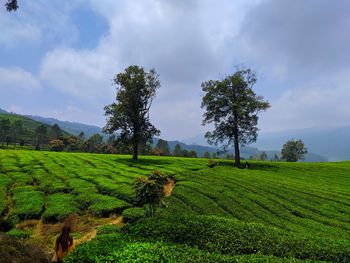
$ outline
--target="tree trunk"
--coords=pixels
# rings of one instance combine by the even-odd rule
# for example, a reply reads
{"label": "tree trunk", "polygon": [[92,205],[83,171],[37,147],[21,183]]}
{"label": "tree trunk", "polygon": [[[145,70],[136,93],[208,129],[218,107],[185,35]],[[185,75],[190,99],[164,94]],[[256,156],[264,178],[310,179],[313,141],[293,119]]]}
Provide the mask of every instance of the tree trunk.
{"label": "tree trunk", "polygon": [[238,134],[235,134],[234,138],[234,142],[235,156],[235,165],[236,167],[240,167],[241,163],[240,165],[240,156],[239,141]]}
{"label": "tree trunk", "polygon": [[133,160],[137,161],[138,159],[138,143],[136,142],[134,142],[133,147]]}

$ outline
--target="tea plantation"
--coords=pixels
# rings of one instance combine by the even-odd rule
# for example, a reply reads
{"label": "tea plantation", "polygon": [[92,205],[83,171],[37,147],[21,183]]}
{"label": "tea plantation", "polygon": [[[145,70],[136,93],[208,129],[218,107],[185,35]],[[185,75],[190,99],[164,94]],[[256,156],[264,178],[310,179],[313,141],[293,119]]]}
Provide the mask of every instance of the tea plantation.
{"label": "tea plantation", "polygon": [[124,213],[125,217],[134,220],[142,215],[142,210],[135,207],[134,193],[131,185],[135,177],[148,174],[154,170],[159,170],[168,175],[172,175],[176,180],[176,186],[171,196],[165,199],[166,207],[159,209],[156,218],[142,218],[121,228],[108,227],[98,230],[98,236],[90,241],[80,245],[66,258],[65,262],[292,262],[307,261],[350,262],[350,162],[328,163],[304,163],[254,162],[246,169],[233,168],[231,161],[217,161],[217,165],[209,168],[207,159],[144,156],[136,163],[132,162],[130,156],[77,153],[61,153],[13,150],[0,150],[0,216],[13,225],[27,219],[40,219],[45,223],[59,222],[72,213],[100,217]]}

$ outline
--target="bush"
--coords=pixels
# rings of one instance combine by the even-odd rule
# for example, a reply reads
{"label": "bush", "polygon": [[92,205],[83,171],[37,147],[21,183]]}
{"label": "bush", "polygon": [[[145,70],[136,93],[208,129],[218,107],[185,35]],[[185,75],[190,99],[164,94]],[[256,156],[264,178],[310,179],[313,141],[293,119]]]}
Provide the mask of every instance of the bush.
{"label": "bush", "polygon": [[50,262],[48,255],[38,246],[27,242],[23,242],[22,240],[14,238],[8,235],[0,233],[0,262],[23,263],[31,263],[35,262],[46,263]]}
{"label": "bush", "polygon": [[7,232],[7,236],[8,235],[15,238],[22,239],[27,239],[31,236],[30,235],[28,232],[21,230],[13,228],[12,230],[11,228],[11,230]]}
{"label": "bush", "polygon": [[282,259],[270,256],[257,255],[233,256],[207,252],[191,246],[178,244],[174,244],[158,241],[152,242],[132,240],[130,237],[119,233],[98,236],[94,239],[79,246],[65,258],[65,263],[72,263],[95,262],[103,263],[110,262],[195,262],[268,262],[299,262],[294,259]]}
{"label": "bush", "polygon": [[10,217],[18,217],[19,220],[33,219],[37,219],[41,216],[45,203],[45,198],[43,192],[35,191],[33,187],[29,186],[22,187],[17,187],[12,190],[13,194],[12,201],[13,199],[13,208],[10,213]]}
{"label": "bush", "polygon": [[133,222],[143,217],[144,217],[145,213],[145,209],[144,208],[136,207],[132,207],[134,208],[129,208],[123,211],[122,215],[123,215],[125,223],[126,222]]}
{"label": "bush", "polygon": [[80,212],[79,211],[78,207],[75,201],[75,197],[73,195],[60,193],[55,193],[57,194],[50,195],[48,199],[47,209],[46,210],[42,216],[42,219],[44,223],[53,223],[62,221],[71,214],[76,213]]}
{"label": "bush", "polygon": [[115,213],[119,214],[126,208],[130,207],[131,205],[124,201],[116,198],[114,197],[96,194],[95,193],[96,200],[92,202],[94,203],[88,207],[88,210],[95,216],[99,216],[101,217],[108,216],[113,213]]}
{"label": "bush", "polygon": [[211,168],[215,168],[213,167],[217,166],[217,162],[214,161],[209,159],[208,162],[208,167]]}
{"label": "bush", "polygon": [[99,227],[97,230],[97,235],[101,235],[117,233],[121,231],[122,226],[118,225],[106,225]]}
{"label": "bush", "polygon": [[245,223],[234,220],[210,216],[198,216],[196,217],[186,217],[140,220],[137,224],[131,225],[127,225],[124,230],[135,237],[144,237],[152,240],[157,239],[169,242],[182,243],[199,247],[210,252],[217,252],[230,255],[245,254],[257,254],[255,253],[280,257],[292,257],[303,259],[323,260],[335,262],[350,262],[350,241],[345,241],[314,237],[312,238],[290,233],[284,232],[278,229],[265,226],[261,224]]}

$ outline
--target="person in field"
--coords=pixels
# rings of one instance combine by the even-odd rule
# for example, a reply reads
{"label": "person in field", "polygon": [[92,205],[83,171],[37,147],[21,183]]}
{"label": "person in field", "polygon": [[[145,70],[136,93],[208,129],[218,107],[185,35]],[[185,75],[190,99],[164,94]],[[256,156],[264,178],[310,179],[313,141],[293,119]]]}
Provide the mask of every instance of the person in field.
{"label": "person in field", "polygon": [[56,238],[54,244],[54,254],[52,260],[52,262],[62,262],[64,257],[69,253],[75,248],[75,245],[73,241],[73,237],[71,235],[70,237],[71,227],[67,225],[64,225],[61,232]]}

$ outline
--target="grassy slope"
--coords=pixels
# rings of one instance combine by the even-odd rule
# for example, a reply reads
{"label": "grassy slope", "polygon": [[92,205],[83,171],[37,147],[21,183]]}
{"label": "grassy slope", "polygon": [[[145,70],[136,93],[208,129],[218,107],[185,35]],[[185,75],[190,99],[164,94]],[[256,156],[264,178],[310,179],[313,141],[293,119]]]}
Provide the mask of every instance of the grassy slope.
{"label": "grassy slope", "polygon": [[[7,216],[27,218],[23,213],[16,214],[21,208],[31,210],[20,201],[21,197],[20,192],[33,192],[37,194],[25,195],[29,203],[48,218],[61,219],[67,211],[67,207],[72,211],[88,211],[96,215],[104,215],[121,211],[133,204],[132,180],[137,176],[146,174],[155,169],[159,169],[167,174],[175,175],[178,181],[172,196],[167,199],[168,208],[161,211],[160,215],[173,217],[179,215],[212,215],[233,219],[232,224],[237,220],[250,223],[259,223],[263,226],[281,231],[289,235],[300,237],[318,243],[313,238],[327,240],[321,244],[328,244],[328,239],[338,243],[350,239],[350,162],[313,164],[309,163],[284,163],[256,162],[248,169],[239,169],[231,167],[230,162],[224,161],[214,168],[207,168],[207,160],[164,157],[144,157],[136,164],[131,162],[129,156],[73,153],[61,153],[26,151],[10,151],[0,150],[0,212]],[[67,203],[67,206],[54,201],[60,195],[65,197],[60,199]],[[317,256],[318,250],[310,245],[312,251],[307,255]],[[41,200],[44,194],[44,206]],[[273,253],[265,252],[269,255],[277,255]],[[6,199],[6,193],[11,195]],[[339,247],[333,251],[339,251]]]}
{"label": "grassy slope", "polygon": [[[25,132],[23,136],[19,136],[24,139],[26,143],[33,141],[35,129],[42,124],[46,126],[48,130],[49,133],[50,131],[50,127],[52,126],[30,119],[30,118],[19,115],[13,114],[4,114],[0,113],[0,120],[3,119],[9,119],[11,123],[12,123],[17,120],[21,120],[23,122],[23,126],[25,130]],[[67,132],[63,131],[63,135],[69,135]]]}

